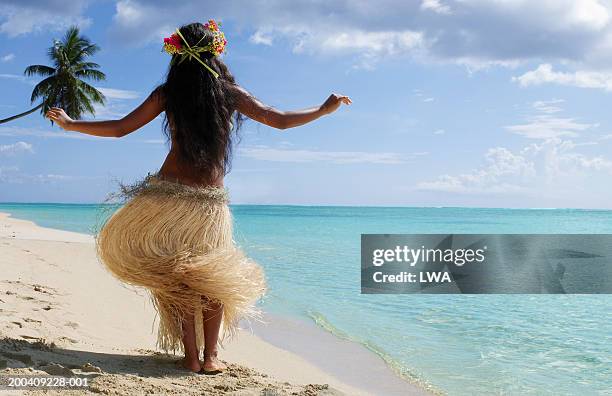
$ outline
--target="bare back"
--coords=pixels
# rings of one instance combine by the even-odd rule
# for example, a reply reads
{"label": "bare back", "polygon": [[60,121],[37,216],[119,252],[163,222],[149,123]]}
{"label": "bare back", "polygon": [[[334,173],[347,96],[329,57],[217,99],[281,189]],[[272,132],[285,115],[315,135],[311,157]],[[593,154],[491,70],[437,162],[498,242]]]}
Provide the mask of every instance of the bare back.
{"label": "bare back", "polygon": [[214,180],[210,180],[210,175],[195,168],[195,167],[184,164],[180,160],[179,148],[178,144],[175,140],[173,134],[170,150],[166,157],[166,158],[159,171],[159,176],[163,179],[184,184],[198,186],[203,186],[212,185],[222,187],[223,185],[223,176],[218,177]]}

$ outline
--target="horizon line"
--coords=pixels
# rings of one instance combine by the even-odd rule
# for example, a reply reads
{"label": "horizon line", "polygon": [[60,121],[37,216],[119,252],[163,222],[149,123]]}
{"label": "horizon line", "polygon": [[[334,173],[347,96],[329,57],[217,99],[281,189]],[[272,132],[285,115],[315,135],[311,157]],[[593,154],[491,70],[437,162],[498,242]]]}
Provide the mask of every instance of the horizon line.
{"label": "horizon line", "polygon": [[[297,207],[313,207],[311,208],[324,207],[359,208],[395,208],[418,209],[487,209],[510,210],[571,210],[594,211],[612,211],[612,208],[590,208],[568,207],[492,207],[470,206],[421,206],[399,205],[376,205],[334,204],[298,204],[276,203],[230,203],[229,206],[274,206]],[[115,205],[123,203],[82,202],[32,202],[0,201],[0,205],[91,205]]]}

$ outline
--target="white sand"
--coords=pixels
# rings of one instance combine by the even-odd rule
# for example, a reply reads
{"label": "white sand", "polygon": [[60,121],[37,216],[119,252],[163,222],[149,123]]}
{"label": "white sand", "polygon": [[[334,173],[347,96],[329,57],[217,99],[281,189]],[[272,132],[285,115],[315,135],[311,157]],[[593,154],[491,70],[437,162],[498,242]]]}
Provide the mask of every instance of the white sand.
{"label": "white sand", "polygon": [[[262,394],[265,390],[277,394],[332,395],[341,394],[357,395],[377,393],[371,385],[367,390],[344,373],[343,380],[297,354],[273,345],[244,330],[220,352],[221,360],[231,363],[228,372],[214,376],[197,375],[174,369],[173,362],[176,358],[155,351],[154,311],[144,291],[126,287],[112,277],[96,260],[92,236],[40,227],[29,221],[14,219],[0,212],[0,374],[35,374],[58,373],[90,376],[90,385],[95,392],[132,395],[148,392],[159,394],[181,394]],[[374,357],[370,360],[376,364],[376,375],[397,382],[380,394],[424,394],[421,390],[393,376],[380,359]]]}

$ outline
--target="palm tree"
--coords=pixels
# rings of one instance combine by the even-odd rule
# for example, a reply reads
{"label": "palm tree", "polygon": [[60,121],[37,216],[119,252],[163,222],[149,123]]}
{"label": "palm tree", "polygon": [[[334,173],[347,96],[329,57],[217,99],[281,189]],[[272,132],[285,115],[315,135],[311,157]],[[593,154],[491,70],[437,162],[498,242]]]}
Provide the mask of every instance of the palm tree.
{"label": "palm tree", "polygon": [[80,119],[85,112],[95,116],[94,103],[105,104],[105,98],[103,94],[91,85],[82,80],[86,79],[97,81],[105,80],[105,74],[98,70],[100,66],[86,59],[99,51],[99,47],[91,42],[84,36],[80,36],[78,27],[74,26],[69,28],[62,41],[54,40],[53,46],[48,49],[48,54],[53,66],[39,65],[32,65],[27,67],[23,73],[27,76],[39,75],[45,78],[34,87],[31,96],[31,104],[40,99],[42,100],[38,105],[27,111],[5,119],[0,120],[0,124],[28,115],[40,109],[43,115],[52,107],[62,107],[72,119]]}

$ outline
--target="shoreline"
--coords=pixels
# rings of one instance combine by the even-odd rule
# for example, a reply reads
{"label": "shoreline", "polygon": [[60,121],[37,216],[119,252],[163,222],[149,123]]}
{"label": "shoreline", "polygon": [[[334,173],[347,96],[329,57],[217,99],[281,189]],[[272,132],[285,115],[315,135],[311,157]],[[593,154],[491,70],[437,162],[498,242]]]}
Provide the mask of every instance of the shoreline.
{"label": "shoreline", "polygon": [[340,380],[365,391],[386,396],[419,395],[429,395],[436,394],[434,389],[426,383],[413,382],[404,378],[390,367],[384,359],[360,343],[339,337],[302,318],[290,318],[265,312],[264,317],[271,325],[256,323],[251,324],[254,334],[264,341],[296,354],[308,361],[330,373]]}
{"label": "shoreline", "polygon": [[[121,286],[95,259],[93,236],[74,232],[42,227],[32,221],[15,218],[10,213],[0,212],[0,240],[3,250],[19,248],[23,254],[35,255],[38,262],[76,259],[88,265],[72,267],[63,263],[55,263],[61,273],[50,277],[56,280],[51,289],[72,296],[62,299],[62,303],[71,305],[71,312],[79,314],[80,318],[68,322],[77,324],[80,334],[64,329],[68,334],[40,331],[34,335],[23,335],[24,322],[16,333],[0,326],[0,336],[27,340],[68,338],[71,349],[88,350],[93,346],[106,352],[107,348],[128,350],[130,354],[137,350],[156,351],[152,324],[154,312],[143,291]],[[341,339],[311,323],[306,323],[266,313],[267,324],[251,323],[253,333],[241,331],[238,337],[220,350],[222,359],[254,369],[285,385],[277,385],[282,393],[282,386],[297,387],[328,383],[329,389],[315,389],[315,394],[345,394],[426,395],[428,391],[403,379],[378,356],[358,343]],[[99,296],[102,307],[94,301],[76,301],[75,294],[87,300],[91,290],[82,284],[75,284],[93,276],[102,283],[101,289],[111,289],[112,293],[121,294],[121,304],[129,300],[129,309],[115,310],[105,305],[103,299],[110,296]],[[29,285],[48,280],[46,274],[36,272],[37,263],[33,263],[25,268],[10,268],[0,259],[1,273],[5,274],[0,281],[18,282],[9,287],[25,285],[24,279],[31,281]],[[15,260],[26,259],[15,254],[3,254]],[[22,310],[15,310],[14,316],[19,316]],[[88,336],[93,342],[82,342]],[[70,249],[70,259],[64,254]],[[55,345],[63,345],[60,339]],[[258,381],[253,373],[254,382]],[[117,375],[126,375],[120,371]]]}

